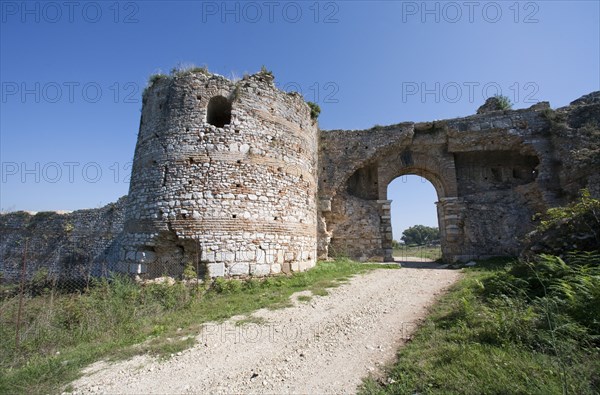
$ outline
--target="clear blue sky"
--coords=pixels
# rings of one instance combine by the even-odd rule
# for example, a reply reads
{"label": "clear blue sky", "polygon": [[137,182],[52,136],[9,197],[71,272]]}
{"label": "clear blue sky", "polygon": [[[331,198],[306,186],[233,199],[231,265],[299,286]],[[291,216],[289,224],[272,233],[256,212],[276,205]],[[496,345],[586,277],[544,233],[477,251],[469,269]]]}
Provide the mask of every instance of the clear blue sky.
{"label": "clear blue sky", "polygon": [[[441,119],[472,114],[497,88],[512,99],[516,108],[527,107],[539,100],[548,100],[553,107],[562,106],[584,94],[600,89],[600,10],[598,1],[460,2],[363,1],[281,2],[164,1],[30,2],[0,1],[0,68],[1,96],[0,133],[2,171],[0,206],[3,210],[68,210],[101,206],[127,193],[129,167],[133,155],[141,107],[141,93],[150,74],[181,64],[207,65],[211,71],[231,77],[258,71],[263,64],[274,72],[279,87],[300,89],[307,99],[321,104],[320,126],[324,129],[358,129],[399,122]],[[395,233],[415,222],[435,225],[434,189],[426,182],[426,193],[417,177],[415,182],[396,183],[390,187],[390,198],[413,197],[407,212],[424,214],[422,218],[394,215]]]}

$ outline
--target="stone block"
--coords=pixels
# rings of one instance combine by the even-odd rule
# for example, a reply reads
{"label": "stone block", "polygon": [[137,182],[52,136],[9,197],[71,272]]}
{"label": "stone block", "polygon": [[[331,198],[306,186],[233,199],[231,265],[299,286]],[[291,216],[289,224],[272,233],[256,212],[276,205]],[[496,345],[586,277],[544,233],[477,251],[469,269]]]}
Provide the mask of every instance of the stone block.
{"label": "stone block", "polygon": [[232,263],[227,266],[229,276],[239,276],[248,275],[250,271],[250,267],[249,263],[243,262],[235,262],[237,263]]}
{"label": "stone block", "polygon": [[263,264],[253,264],[251,265],[250,266],[250,274],[254,276],[266,276],[270,274],[271,272],[271,265]]}
{"label": "stone block", "polygon": [[224,263],[220,262],[221,263],[209,263],[207,266],[208,273],[210,277],[221,277],[225,276],[225,267]]}
{"label": "stone block", "polygon": [[331,199],[320,199],[319,204],[319,209],[323,212],[330,212],[331,210]]}
{"label": "stone block", "polygon": [[315,266],[316,264],[317,263],[313,260],[308,260],[310,261],[304,261],[299,263],[299,271],[305,271]]}
{"label": "stone block", "polygon": [[247,261],[251,262],[256,261],[256,251],[246,250],[238,250],[240,251],[236,251],[235,255],[236,257],[236,261]]}
{"label": "stone block", "polygon": [[276,259],[276,251],[274,250],[267,250],[265,256],[265,261],[267,264],[271,264],[275,263]]}
{"label": "stone block", "polygon": [[201,253],[201,261],[206,262],[215,262],[215,253],[214,251],[206,250],[202,250]]}
{"label": "stone block", "polygon": [[270,264],[271,272],[269,273],[274,274],[278,274],[282,272],[282,265],[280,264],[272,264],[271,266]]}

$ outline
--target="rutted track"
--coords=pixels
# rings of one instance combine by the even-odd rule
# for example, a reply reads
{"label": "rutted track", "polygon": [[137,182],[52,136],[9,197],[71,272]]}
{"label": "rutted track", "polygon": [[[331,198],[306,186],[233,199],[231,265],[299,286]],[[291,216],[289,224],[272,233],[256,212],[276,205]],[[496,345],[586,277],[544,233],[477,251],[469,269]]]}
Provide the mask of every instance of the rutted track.
{"label": "rutted track", "polygon": [[376,373],[381,365],[393,360],[397,348],[408,338],[437,296],[460,277],[460,272],[441,269],[432,262],[398,270],[376,270],[354,278],[350,282],[330,291],[330,296],[315,297],[309,302],[296,302],[294,307],[274,311],[260,310],[252,315],[264,319],[266,323],[235,326],[235,318],[221,324],[207,324],[198,338],[198,345],[164,362],[146,356],[139,356],[128,361],[111,364],[100,362],[88,367],[85,376],[72,384],[76,393],[245,393],[354,393],[362,378],[371,373]]}

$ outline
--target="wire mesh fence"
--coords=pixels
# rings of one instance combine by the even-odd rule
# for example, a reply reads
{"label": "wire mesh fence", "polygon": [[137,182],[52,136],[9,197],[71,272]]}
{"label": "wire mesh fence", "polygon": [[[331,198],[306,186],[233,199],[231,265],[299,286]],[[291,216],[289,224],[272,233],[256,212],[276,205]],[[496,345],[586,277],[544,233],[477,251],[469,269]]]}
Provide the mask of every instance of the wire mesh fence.
{"label": "wire mesh fence", "polygon": [[[23,347],[30,348],[50,333],[57,333],[56,329],[76,325],[85,315],[86,303],[104,299],[95,294],[120,292],[126,288],[131,294],[157,293],[174,294],[170,290],[160,289],[163,285],[171,287],[177,285],[177,298],[188,299],[195,289],[199,289],[203,283],[205,272],[198,256],[185,263],[176,257],[148,260],[143,264],[150,265],[163,275],[152,278],[136,270],[136,264],[122,265],[111,258],[111,237],[99,248],[90,248],[99,244],[97,239],[92,240],[93,235],[81,235],[65,237],[31,237],[13,232],[3,232],[10,240],[3,240],[0,252],[0,337],[4,351],[20,355],[18,350]],[[128,300],[125,296],[119,300]]]}
{"label": "wire mesh fence", "polygon": [[424,262],[437,261],[441,260],[442,256],[441,246],[437,245],[425,246],[410,246],[401,244],[394,247],[393,251],[393,255],[396,260],[403,261],[413,261]]}
{"label": "wire mesh fence", "polygon": [[3,296],[14,292],[15,285],[29,293],[36,293],[45,288],[54,288],[63,290],[68,292],[80,290],[88,286],[93,278],[107,277],[114,269],[108,262],[88,248],[90,244],[85,238],[75,238],[57,243],[49,239],[37,239],[24,238],[14,241],[11,247],[3,251],[0,267],[0,280],[3,286]]}

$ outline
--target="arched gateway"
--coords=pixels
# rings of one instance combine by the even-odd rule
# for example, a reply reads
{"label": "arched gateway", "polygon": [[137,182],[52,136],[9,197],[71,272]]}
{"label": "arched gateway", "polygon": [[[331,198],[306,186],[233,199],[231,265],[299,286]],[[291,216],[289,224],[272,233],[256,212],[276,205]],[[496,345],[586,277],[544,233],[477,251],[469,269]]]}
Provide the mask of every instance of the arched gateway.
{"label": "arched gateway", "polygon": [[545,121],[542,108],[514,111],[500,111],[453,120],[415,124],[406,123],[360,131],[321,131],[319,192],[320,204],[319,253],[321,257],[341,254],[362,260],[392,260],[392,233],[389,201],[387,197],[387,185],[397,177],[407,174],[421,175],[432,183],[438,195],[437,208],[444,261],[452,261],[518,254],[521,247],[521,238],[532,229],[532,216],[547,207],[557,204],[562,196],[554,186],[559,184],[558,174],[553,171],[552,142],[541,127]]}

